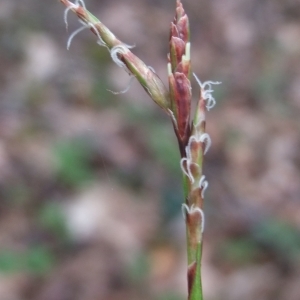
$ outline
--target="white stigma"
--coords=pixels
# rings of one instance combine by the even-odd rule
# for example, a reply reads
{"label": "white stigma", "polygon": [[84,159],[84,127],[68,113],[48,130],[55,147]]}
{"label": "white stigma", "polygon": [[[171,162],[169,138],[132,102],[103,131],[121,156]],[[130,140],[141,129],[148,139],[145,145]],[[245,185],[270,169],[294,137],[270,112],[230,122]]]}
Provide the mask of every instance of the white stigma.
{"label": "white stigma", "polygon": [[208,133],[204,133],[202,134],[201,134],[199,138],[199,142],[205,143],[204,153],[205,155],[211,146],[211,139]]}
{"label": "white stigma", "polygon": [[64,21],[66,25],[66,29],[68,29],[68,23],[67,19],[68,13],[70,10],[74,8],[74,9],[78,9],[80,5],[79,6],[79,2],[83,8],[86,9],[86,8],[85,4],[83,0],[77,0],[73,3],[69,1],[70,5],[70,6],[65,9],[64,14]]}
{"label": "white stigma", "polygon": [[79,28],[72,33],[69,38],[67,42],[67,49],[69,50],[71,43],[74,37],[79,33],[85,29],[89,27],[87,26],[89,25],[85,24]]}
{"label": "white stigma", "polygon": [[[190,168],[192,163],[192,162],[190,158],[183,158],[180,160],[180,164],[182,172],[187,176],[192,184],[196,181],[195,180]],[[186,167],[185,169],[184,162],[186,162]]]}
{"label": "white stigma", "polygon": [[[212,85],[216,85],[221,84],[221,82],[215,81],[206,81],[202,83],[197,76],[196,76],[194,72],[193,75],[197,82],[200,87],[201,91],[201,95],[206,102],[206,107],[208,111],[215,106],[216,102],[213,96],[212,97],[212,93],[214,90],[212,89]],[[205,88],[208,87],[208,89]]]}
{"label": "white stigma", "polygon": [[182,204],[182,206],[181,208],[184,220],[186,220],[186,214],[190,214],[189,215],[193,214],[197,212],[200,214],[201,218],[201,225],[200,223],[201,229],[201,233],[203,233],[205,225],[205,217],[204,213],[202,209],[198,207],[195,207],[194,203],[190,208],[187,204]]}
{"label": "white stigma", "polygon": [[[91,28],[93,28],[98,38],[98,39],[97,43],[102,46],[106,46],[107,47],[106,43],[105,43],[100,35],[100,34],[97,29],[95,25],[89,22],[87,25]],[[81,23],[85,24],[84,23],[84,22],[81,21]]]}
{"label": "white stigma", "polygon": [[208,185],[208,181],[204,179],[206,178],[204,177],[206,176],[202,175],[199,182],[199,187],[201,190],[201,195],[202,199],[204,199],[204,195],[206,188],[207,190]]}
{"label": "white stigma", "polygon": [[128,69],[126,65],[119,59],[118,54],[125,54],[129,52],[129,50],[127,46],[123,44],[122,45],[118,45],[113,47],[110,51],[110,54],[112,59],[119,67],[123,68],[129,73],[131,73]]}

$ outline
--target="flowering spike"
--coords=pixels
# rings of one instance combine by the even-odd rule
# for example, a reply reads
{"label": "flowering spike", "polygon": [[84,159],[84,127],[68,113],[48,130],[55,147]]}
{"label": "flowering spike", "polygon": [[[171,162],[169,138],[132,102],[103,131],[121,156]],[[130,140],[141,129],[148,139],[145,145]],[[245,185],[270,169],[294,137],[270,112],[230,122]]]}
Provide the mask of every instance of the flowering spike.
{"label": "flowering spike", "polygon": [[132,79],[136,78],[151,98],[170,116],[178,142],[181,156],[180,165],[183,175],[185,197],[186,201],[181,208],[186,223],[187,231],[188,263],[188,300],[202,299],[201,272],[202,238],[205,222],[203,207],[204,196],[208,183],[203,174],[203,159],[211,145],[211,140],[206,130],[206,112],[212,108],[216,102],[212,95],[213,91],[212,86],[221,82],[207,81],[202,83],[193,72],[193,74],[200,88],[200,96],[195,107],[194,117],[191,123],[192,92],[191,83],[191,50],[189,20],[184,10],[180,0],[176,0],[176,13],[170,28],[168,63],[167,67],[169,88],[168,91],[154,70],[147,65],[131,52],[132,46],[127,45],[118,39],[108,28],[86,9],[84,0],[77,0],[73,3],[68,0],[60,0],[66,7],[64,14],[64,21],[68,29],[68,12],[73,11],[84,25],[71,34],[67,45],[68,49],[74,36],[82,30],[88,27],[97,37],[97,43],[101,46],[105,46],[110,52],[112,60],[130,75],[130,82],[127,88],[119,93],[123,93],[128,90]]}
{"label": "flowering spike", "polygon": [[71,9],[86,26],[79,29],[72,34],[67,45],[69,46],[74,36],[79,32],[85,28],[89,28],[98,38],[98,43],[102,46],[106,46],[111,51],[111,55],[115,62],[129,73],[135,76],[135,77],[139,82],[151,98],[162,108],[167,112],[170,107],[170,100],[168,91],[161,80],[156,73],[151,70],[147,65],[129,50],[130,46],[123,43],[102,23],[93,15],[87,10],[83,1],[84,0],[77,0],[74,4],[68,0],[59,0],[68,8],[64,15],[65,22],[67,22],[67,13]]}

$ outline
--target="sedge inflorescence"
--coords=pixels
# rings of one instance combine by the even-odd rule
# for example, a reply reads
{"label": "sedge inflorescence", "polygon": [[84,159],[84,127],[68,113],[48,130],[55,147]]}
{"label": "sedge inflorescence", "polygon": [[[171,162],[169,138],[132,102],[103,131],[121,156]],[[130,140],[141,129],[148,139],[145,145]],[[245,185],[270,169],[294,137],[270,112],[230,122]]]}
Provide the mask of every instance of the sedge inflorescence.
{"label": "sedge inflorescence", "polygon": [[[77,0],[73,3],[67,0],[59,0],[67,6],[64,15],[64,20],[68,29],[68,11],[74,11],[83,25],[71,34],[66,45],[69,50],[73,38],[84,29],[90,29],[97,37],[97,42],[100,46],[104,46],[109,50],[112,60],[129,74],[132,79],[136,78],[151,98],[170,116],[178,142],[181,156],[180,164],[186,187],[186,200],[182,207],[186,223],[191,216],[201,229],[196,240],[201,240],[204,227],[204,216],[203,207],[204,193],[208,186],[208,182],[203,174],[203,158],[211,145],[211,139],[205,128],[206,124],[205,117],[206,112],[213,108],[216,103],[215,99],[212,95],[213,91],[212,86],[221,83],[217,81],[209,81],[201,82],[195,74],[191,72],[190,38],[189,21],[181,3],[177,0],[175,20],[171,23],[171,31],[169,43],[170,49],[167,68],[168,74],[169,89],[167,89],[154,70],[147,65],[131,52],[132,46],[126,44],[117,39],[115,35],[87,10],[83,0]],[[191,81],[193,76],[200,87],[200,93],[193,117],[191,113],[192,90]],[[129,90],[130,84],[127,88],[123,92]]]}
{"label": "sedge inflorescence", "polygon": [[[64,20],[68,29],[68,23],[67,19],[69,11],[75,12],[83,26],[73,32],[68,39],[67,48],[69,49],[73,38],[84,29],[89,29],[96,35],[98,44],[107,48],[110,53],[112,59],[118,66],[126,71],[130,77],[130,83],[134,78],[139,82],[151,99],[163,109],[170,116],[177,139],[181,157],[180,164],[183,176],[185,201],[181,207],[187,230],[188,276],[188,300],[195,300],[202,299],[201,270],[202,237],[205,225],[205,217],[203,209],[205,192],[208,186],[208,182],[203,172],[203,160],[211,145],[211,139],[206,130],[206,113],[215,106],[216,102],[213,96],[213,85],[219,85],[219,81],[209,81],[201,82],[191,70],[191,50],[189,20],[180,0],[176,1],[176,15],[171,25],[167,68],[168,76],[168,89],[164,84],[155,71],[130,51],[132,47],[122,42],[98,19],[87,10],[83,0],[77,0],[73,3],[68,0],[60,0],[66,7],[64,15]],[[194,77],[199,86],[200,92],[196,105],[192,105],[192,91],[191,80]],[[126,92],[130,86],[120,93]]]}

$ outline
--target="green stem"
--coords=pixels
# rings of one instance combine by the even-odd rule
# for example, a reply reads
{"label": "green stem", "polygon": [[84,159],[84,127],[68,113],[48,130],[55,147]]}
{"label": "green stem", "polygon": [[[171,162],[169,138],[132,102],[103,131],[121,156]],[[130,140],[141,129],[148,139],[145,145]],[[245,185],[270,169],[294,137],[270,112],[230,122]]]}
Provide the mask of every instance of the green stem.
{"label": "green stem", "polygon": [[188,280],[190,280],[189,285],[189,291],[188,300],[203,300],[202,286],[201,273],[201,266],[202,248],[202,244],[200,241],[197,246],[196,259],[195,270],[190,271],[196,273],[192,274],[191,274],[191,279],[189,275],[188,273]]}
{"label": "green stem", "polygon": [[[188,272],[187,270],[188,290],[188,300],[203,300],[201,273],[202,244],[202,229],[199,225],[199,216],[198,212],[194,213],[191,212],[186,214],[186,232],[187,250]],[[188,205],[191,200],[188,195],[192,195],[191,191],[191,186],[188,180],[187,176],[184,176],[183,183],[186,202],[185,204]]]}

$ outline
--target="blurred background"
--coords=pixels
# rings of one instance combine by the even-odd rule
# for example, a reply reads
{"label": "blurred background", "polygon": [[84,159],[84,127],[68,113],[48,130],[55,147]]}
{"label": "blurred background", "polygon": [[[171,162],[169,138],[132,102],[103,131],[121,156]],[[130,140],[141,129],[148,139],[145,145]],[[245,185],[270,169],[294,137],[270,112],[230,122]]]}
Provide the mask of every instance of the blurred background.
{"label": "blurred background", "polygon": [[[87,30],[75,37],[69,51],[65,48],[68,36],[81,25],[70,12],[68,33],[63,20],[64,7],[57,1],[1,0],[0,9],[0,300],[139,300],[186,300],[186,274],[185,229],[180,209],[183,202],[178,148],[170,121],[135,81],[126,94],[115,95],[107,90],[122,91],[128,86],[129,76],[112,62],[106,48],[97,46],[95,36]],[[201,80],[218,80],[224,83],[215,87],[216,106],[208,115],[207,128],[214,144],[206,156],[204,172],[210,183],[205,200],[206,222],[203,262],[203,280],[205,300],[265,300],[272,299],[299,300],[300,290],[300,39],[300,6],[298,0],[183,0],[191,25],[193,70]],[[87,7],[125,43],[137,45],[133,51],[150,66],[166,81],[169,27],[174,15],[175,0],[101,0],[86,0]],[[198,96],[198,86],[193,85],[194,102]]]}

